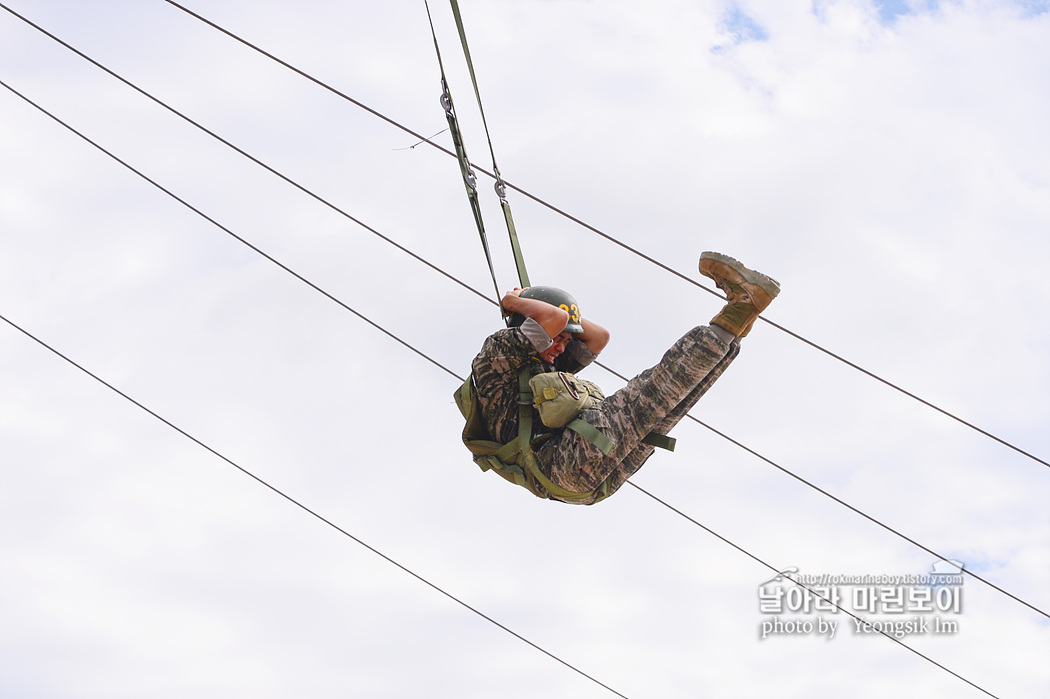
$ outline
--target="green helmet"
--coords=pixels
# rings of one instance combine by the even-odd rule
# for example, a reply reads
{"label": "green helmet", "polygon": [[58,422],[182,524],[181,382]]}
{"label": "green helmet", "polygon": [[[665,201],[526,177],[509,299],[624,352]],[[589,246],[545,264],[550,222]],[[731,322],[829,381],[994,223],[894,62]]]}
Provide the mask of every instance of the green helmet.
{"label": "green helmet", "polygon": [[[569,320],[564,330],[570,333],[579,334],[584,332],[581,322],[582,316],[575,298],[563,290],[555,287],[547,286],[534,286],[526,289],[520,294],[521,298],[536,299],[565,310],[569,315]],[[525,321],[525,315],[514,313],[508,317],[507,322],[508,327],[518,327]]]}

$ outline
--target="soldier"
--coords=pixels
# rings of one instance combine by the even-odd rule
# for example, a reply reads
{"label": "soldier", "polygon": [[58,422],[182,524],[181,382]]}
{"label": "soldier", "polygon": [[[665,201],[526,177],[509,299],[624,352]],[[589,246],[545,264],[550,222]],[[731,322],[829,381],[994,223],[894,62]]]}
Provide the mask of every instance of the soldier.
{"label": "soldier", "polygon": [[679,339],[656,365],[629,381],[623,389],[585,404],[569,427],[551,428],[529,418],[535,407],[520,408],[523,380],[549,372],[578,372],[593,362],[611,338],[608,330],[582,316],[574,298],[554,286],[510,290],[502,300],[504,310],[512,313],[510,326],[489,336],[472,364],[473,383],[484,424],[492,441],[506,445],[519,437],[519,422],[532,421],[527,460],[532,466],[515,469],[520,475],[514,479],[540,497],[580,504],[592,504],[615,492],[651,455],[654,447],[644,441],[650,434],[666,435],[704,394],[739,354],[739,339],[747,335],[758,316],[780,292],[779,283],[767,276],[749,269],[731,257],[707,251],[700,256],[699,270],[727,294],[728,303],[708,326],[698,326]]}

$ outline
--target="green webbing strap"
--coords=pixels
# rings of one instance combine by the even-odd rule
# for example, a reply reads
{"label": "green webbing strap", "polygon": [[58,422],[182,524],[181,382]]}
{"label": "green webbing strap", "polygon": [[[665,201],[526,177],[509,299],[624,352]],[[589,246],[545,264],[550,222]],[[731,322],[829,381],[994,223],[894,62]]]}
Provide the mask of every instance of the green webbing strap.
{"label": "green webbing strap", "polygon": [[518,240],[511,212],[510,205],[506,197],[506,185],[499,172],[491,139],[469,50],[462,18],[457,0],[450,0],[468,69],[477,101],[492,159],[496,193],[499,197],[508,229],[508,233],[518,273],[520,285],[523,289],[531,286]]}
{"label": "green webbing strap", "polygon": [[519,437],[504,445],[494,452],[492,455],[504,463],[510,463],[514,462],[516,456],[523,451],[523,446],[520,437],[521,430],[519,430]]}
{"label": "green webbing strap", "polygon": [[668,436],[655,433],[649,433],[642,441],[642,443],[673,452],[676,445],[676,439]]}
{"label": "green webbing strap", "polygon": [[[527,368],[519,372],[519,435],[516,442],[522,446],[519,462],[540,485],[557,498],[568,501],[581,501],[593,497],[598,491],[582,493],[567,490],[557,485],[544,475],[540,469],[530,445],[531,441],[533,418],[533,395],[529,382],[531,375]],[[611,444],[609,440],[596,429],[588,425],[600,437]],[[581,432],[581,436],[591,439]],[[583,422],[578,419],[574,422]]]}
{"label": "green webbing strap", "polygon": [[[519,282],[522,288],[527,288],[531,286],[530,282],[516,233],[516,229],[512,217],[509,203],[503,194],[500,194],[501,207],[503,209],[513,254],[518,273]],[[501,188],[498,192],[505,192],[505,188]],[[498,179],[497,184],[501,183]]]}
{"label": "green webbing strap", "polygon": [[[566,425],[566,427],[576,432],[593,444],[607,457],[615,446],[615,442],[591,424],[581,419],[577,418]],[[642,443],[673,452],[676,444],[676,440],[668,436],[655,433],[650,433],[642,439]]]}
{"label": "green webbing strap", "polygon": [[[466,446],[474,455],[474,462],[484,470],[494,470],[503,477],[543,497],[542,487],[551,496],[569,502],[580,502],[586,500],[599,501],[609,496],[610,484],[608,480],[602,482],[595,490],[585,493],[569,491],[553,483],[541,470],[532,447],[533,397],[530,385],[531,373],[527,368],[519,373],[519,433],[511,442],[501,445],[492,441],[487,429],[475,424],[481,419],[472,378],[468,377],[454,394],[457,405],[466,420],[463,436]],[[577,418],[567,426],[593,443],[607,456],[615,444],[598,430],[584,421]],[[654,435],[663,439],[674,441],[660,435]],[[650,443],[651,434],[645,441]]]}
{"label": "green webbing strap", "polygon": [[577,418],[567,424],[566,428],[571,429],[589,441],[606,456],[609,456],[616,443],[595,427],[580,418]]}
{"label": "green webbing strap", "polygon": [[[544,497],[537,485],[558,499],[570,502],[578,502],[590,499],[597,502],[609,496],[611,487],[608,478],[593,491],[581,494],[563,489],[552,482],[541,471],[531,444],[533,417],[533,395],[529,384],[530,372],[526,369],[519,373],[519,429],[517,437],[509,443],[501,445],[493,441],[481,418],[472,377],[468,377],[454,394],[455,401],[466,421],[462,440],[474,456],[474,461],[483,471],[494,470],[504,478],[528,489],[535,494]],[[615,444],[598,430],[584,421],[577,418],[567,426],[596,445],[607,456]],[[651,434],[643,441],[650,444],[663,440],[673,449],[674,439],[661,435]]]}
{"label": "green webbing strap", "polygon": [[[497,280],[485,231],[481,208],[477,193],[476,176],[470,164],[459,128],[451,95],[448,87],[441,56],[428,4],[425,3],[430,23],[441,76],[442,95],[441,100],[452,137],[471,208],[479,233],[489,270],[494,284],[497,303],[503,296]],[[502,304],[499,303],[502,314]]]}

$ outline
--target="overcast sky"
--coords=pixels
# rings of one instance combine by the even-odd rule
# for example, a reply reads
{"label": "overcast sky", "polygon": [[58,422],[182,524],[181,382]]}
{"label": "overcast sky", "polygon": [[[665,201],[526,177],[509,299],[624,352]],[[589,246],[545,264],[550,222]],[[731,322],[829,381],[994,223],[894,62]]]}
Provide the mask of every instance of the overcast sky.
{"label": "overcast sky", "polygon": [[[523,194],[510,196],[532,283],[565,286],[614,337],[601,362],[628,377],[652,365],[676,338],[721,308],[695,267],[702,250],[722,250],[779,279],[784,290],[766,315],[786,330],[760,323],[720,383],[675,432],[678,450],[657,455],[631,480],[723,538],[718,538],[630,485],[594,508],[542,501],[471,464],[452,394],[487,334],[500,327],[493,289],[454,159],[161,0],[3,0],[0,21],[0,191],[0,314],[311,511],[301,509],[3,322],[0,329],[0,697],[605,697],[614,695],[366,549],[354,537],[626,697],[858,696],[1034,697],[1049,694],[1050,468],[910,398],[812,346],[822,347],[1045,461],[1050,460],[1050,280],[1050,5],[1044,0],[460,1],[499,166],[510,183],[620,242],[609,241]],[[445,129],[436,56],[423,2],[185,0],[191,10],[425,137]],[[1042,613],[969,576],[958,591],[959,611],[868,615],[875,619],[955,622],[955,633],[914,632],[901,639],[925,658],[883,637],[858,632],[845,612],[762,611],[758,590],[778,569],[809,575],[925,575],[943,557],[959,563]],[[470,156],[481,168],[492,165],[448,3],[430,5]],[[289,184],[18,19],[13,10],[316,195]],[[486,177],[480,188],[501,289],[517,285],[497,200]],[[212,219],[204,218],[18,97],[13,88]],[[772,620],[838,624],[836,635],[762,633]],[[342,307],[230,235],[234,233],[343,303]],[[586,373],[611,393],[623,382],[597,366]],[[375,235],[377,231],[446,273],[446,277]],[[414,353],[345,307],[416,348]]]}

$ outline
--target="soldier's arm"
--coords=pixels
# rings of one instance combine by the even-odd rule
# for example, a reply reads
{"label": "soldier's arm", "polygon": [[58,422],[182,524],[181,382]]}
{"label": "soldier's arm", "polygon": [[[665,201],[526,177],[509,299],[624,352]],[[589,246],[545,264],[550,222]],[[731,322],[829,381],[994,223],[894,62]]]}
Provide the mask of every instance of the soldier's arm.
{"label": "soldier's arm", "polygon": [[552,339],[563,332],[570,316],[567,311],[536,299],[520,298],[521,289],[516,289],[506,293],[502,300],[503,307],[506,311],[523,315],[538,322]]}
{"label": "soldier's arm", "polygon": [[590,352],[594,355],[598,355],[607,345],[611,337],[610,332],[603,327],[583,317],[580,322],[584,330],[582,334],[575,336],[584,342]]}

